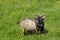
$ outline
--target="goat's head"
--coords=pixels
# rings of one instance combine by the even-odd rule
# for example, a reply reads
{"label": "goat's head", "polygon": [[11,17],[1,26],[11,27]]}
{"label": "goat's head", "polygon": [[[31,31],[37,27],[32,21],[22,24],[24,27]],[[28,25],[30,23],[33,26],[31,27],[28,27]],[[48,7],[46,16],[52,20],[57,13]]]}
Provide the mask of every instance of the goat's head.
{"label": "goat's head", "polygon": [[36,19],[38,23],[42,23],[44,19],[45,15],[44,17],[44,14],[38,14],[36,18]]}
{"label": "goat's head", "polygon": [[36,25],[38,28],[38,30],[43,31],[44,29],[44,17],[46,17],[42,14],[38,14],[38,16],[36,18]]}

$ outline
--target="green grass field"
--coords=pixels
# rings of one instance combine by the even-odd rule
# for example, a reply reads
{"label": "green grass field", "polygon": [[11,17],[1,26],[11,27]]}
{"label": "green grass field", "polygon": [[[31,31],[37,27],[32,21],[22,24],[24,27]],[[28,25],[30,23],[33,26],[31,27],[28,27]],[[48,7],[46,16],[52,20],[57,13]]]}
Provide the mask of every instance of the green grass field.
{"label": "green grass field", "polygon": [[[0,0],[0,40],[60,40],[60,0]],[[45,18],[45,29],[49,31],[48,32],[44,34],[34,34],[30,35],[32,34],[27,35],[23,35],[23,34],[20,27],[19,28],[19,24],[15,24],[18,23],[16,22],[23,18],[30,18],[34,19],[38,13],[43,13],[47,15]]]}

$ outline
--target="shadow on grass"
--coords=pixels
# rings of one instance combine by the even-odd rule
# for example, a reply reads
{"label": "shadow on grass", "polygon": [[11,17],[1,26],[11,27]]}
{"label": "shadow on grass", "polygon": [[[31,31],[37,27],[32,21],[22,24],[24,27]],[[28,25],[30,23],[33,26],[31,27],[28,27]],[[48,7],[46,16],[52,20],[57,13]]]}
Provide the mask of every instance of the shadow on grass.
{"label": "shadow on grass", "polygon": [[43,32],[39,32],[37,33],[32,31],[28,31],[26,34],[24,31],[24,35],[31,35],[38,34],[36,35],[43,34],[47,34],[48,32],[49,31],[45,29]]}

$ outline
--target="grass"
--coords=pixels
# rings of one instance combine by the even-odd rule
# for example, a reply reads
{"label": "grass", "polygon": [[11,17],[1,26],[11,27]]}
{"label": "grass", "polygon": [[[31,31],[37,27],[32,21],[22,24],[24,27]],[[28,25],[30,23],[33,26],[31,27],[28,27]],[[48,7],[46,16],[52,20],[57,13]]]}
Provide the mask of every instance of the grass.
{"label": "grass", "polygon": [[[0,40],[60,40],[60,0],[0,0]],[[16,24],[17,22],[18,21],[23,18],[33,18],[34,19],[38,13],[43,13],[47,15],[45,18],[45,29],[48,30],[48,33],[44,34],[31,34],[33,35],[29,34],[31,35],[26,35],[24,36],[22,32],[20,27],[18,27],[20,26]]]}

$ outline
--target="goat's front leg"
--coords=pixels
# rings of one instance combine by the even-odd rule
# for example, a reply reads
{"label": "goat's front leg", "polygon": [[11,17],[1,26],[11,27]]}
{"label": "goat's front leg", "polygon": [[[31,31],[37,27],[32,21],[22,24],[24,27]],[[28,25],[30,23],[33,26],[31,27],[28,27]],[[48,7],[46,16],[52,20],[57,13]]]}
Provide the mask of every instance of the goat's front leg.
{"label": "goat's front leg", "polygon": [[37,29],[35,29],[34,30],[37,34]]}

